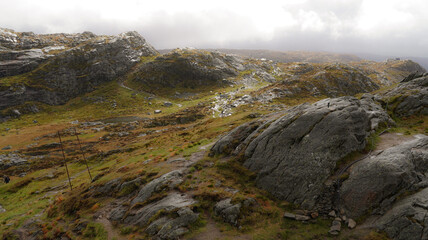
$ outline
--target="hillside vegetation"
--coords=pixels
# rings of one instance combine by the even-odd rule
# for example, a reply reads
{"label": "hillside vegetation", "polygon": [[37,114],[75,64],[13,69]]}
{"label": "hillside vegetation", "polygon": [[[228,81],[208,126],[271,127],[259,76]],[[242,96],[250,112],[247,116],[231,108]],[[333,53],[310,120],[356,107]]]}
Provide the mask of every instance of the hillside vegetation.
{"label": "hillside vegetation", "polygon": [[[410,239],[414,236],[427,236],[424,230],[427,174],[427,81],[425,70],[416,63],[406,60],[372,62],[351,58],[343,61],[310,63],[306,62],[278,63],[270,60],[249,58],[220,52],[191,49],[177,49],[161,55],[137,33],[130,32],[114,36],[97,36],[92,33],[40,35],[1,29],[0,34],[0,149],[0,176],[10,176],[10,183],[0,183],[0,230],[2,239]],[[28,51],[40,53],[36,59]]]}

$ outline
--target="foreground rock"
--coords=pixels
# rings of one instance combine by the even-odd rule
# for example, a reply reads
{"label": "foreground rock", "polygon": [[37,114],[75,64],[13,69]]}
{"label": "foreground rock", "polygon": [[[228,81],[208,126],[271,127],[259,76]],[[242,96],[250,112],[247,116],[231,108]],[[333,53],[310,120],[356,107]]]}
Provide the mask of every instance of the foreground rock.
{"label": "foreground rock", "polygon": [[240,212],[241,205],[240,203],[234,204],[231,203],[231,199],[227,198],[217,203],[214,207],[214,212],[216,215],[221,217],[224,221],[233,225],[238,226],[238,220]]}
{"label": "foreground rock", "polygon": [[428,239],[428,231],[426,227],[428,223],[428,188],[426,188],[421,191],[394,204],[394,207],[383,216],[376,220],[375,227],[387,233],[390,238],[400,240],[411,240]]}
{"label": "foreground rock", "polygon": [[[131,202],[126,204],[122,203],[111,211],[108,218],[111,221],[127,225],[133,225],[145,228],[145,232],[153,237],[153,239],[177,239],[188,231],[188,226],[197,221],[199,215],[191,210],[192,205],[198,203],[191,196],[173,191],[173,188],[182,182],[182,171],[176,170],[161,176],[142,186],[136,195],[128,195],[127,199],[131,197]],[[108,182],[104,188],[109,190],[111,185],[120,192],[125,189],[130,188],[132,193],[136,187],[140,186],[142,183],[139,178],[120,184],[115,184],[114,180]],[[148,200],[153,196],[157,196],[156,199]],[[165,194],[160,193],[164,191],[168,191]]]}
{"label": "foreground rock", "polygon": [[[332,174],[337,163],[350,153],[364,149],[366,145],[366,138],[374,129],[394,123],[382,108],[374,102],[371,95],[367,95],[360,100],[352,97],[344,97],[333,99],[326,99],[311,105],[305,104],[291,109],[282,117],[271,123],[268,128],[257,128],[257,133],[252,133],[243,142],[249,143],[242,148],[246,159],[243,165],[251,170],[257,172],[256,182],[259,187],[268,191],[278,198],[302,205],[303,208],[312,209],[320,202],[324,191],[330,191],[329,187],[324,184]],[[230,143],[236,144],[241,138],[236,139],[231,135]],[[226,144],[223,149],[233,148],[234,146]],[[213,148],[214,153],[220,153],[217,149]],[[237,131],[232,131],[233,135]]]}
{"label": "foreground rock", "polygon": [[428,137],[423,137],[385,150],[379,154],[363,160],[352,167],[348,179],[344,181],[340,189],[340,194],[341,206],[346,211],[346,215],[352,217],[356,218],[368,213],[369,209],[371,214],[382,214],[391,208],[392,204],[403,195],[419,190],[420,188],[428,186],[428,178],[425,176],[428,171]]}

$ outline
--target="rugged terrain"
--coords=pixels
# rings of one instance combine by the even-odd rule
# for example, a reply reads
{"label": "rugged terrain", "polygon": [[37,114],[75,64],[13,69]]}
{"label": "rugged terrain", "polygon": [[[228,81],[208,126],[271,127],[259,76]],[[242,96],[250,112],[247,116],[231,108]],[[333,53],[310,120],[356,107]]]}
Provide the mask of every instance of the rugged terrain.
{"label": "rugged terrain", "polygon": [[310,63],[306,62],[279,63],[272,61],[197,49],[178,49],[160,54],[135,31],[113,36],[98,36],[91,33],[39,35],[0,29],[0,133],[0,174],[10,176],[12,182],[0,184],[0,229],[3,239],[426,239],[428,234],[425,228],[427,204],[428,119],[428,77],[422,67],[410,60],[395,60],[376,62],[360,60]]}

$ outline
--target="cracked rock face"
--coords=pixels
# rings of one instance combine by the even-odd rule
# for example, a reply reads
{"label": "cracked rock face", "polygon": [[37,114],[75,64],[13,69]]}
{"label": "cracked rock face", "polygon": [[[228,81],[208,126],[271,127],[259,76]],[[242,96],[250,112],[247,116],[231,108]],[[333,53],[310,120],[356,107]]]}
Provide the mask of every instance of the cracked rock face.
{"label": "cracked rock face", "polygon": [[428,115],[428,77],[425,73],[424,76],[405,82],[400,83],[398,86],[380,95],[385,103],[383,104],[388,104],[388,108],[392,110],[395,115],[399,117],[405,117],[413,115]]}
{"label": "cracked rock face", "polygon": [[366,146],[366,138],[370,133],[381,125],[393,124],[393,122],[382,108],[373,101],[373,96],[367,95],[360,100],[352,97],[344,97],[332,99],[326,99],[310,105],[306,104],[290,109],[284,116],[271,123],[266,129],[260,128],[243,142],[248,142],[246,148],[242,146],[246,159],[243,165],[251,170],[257,172],[256,182],[259,187],[268,191],[278,198],[299,204],[308,209],[314,208],[318,199],[325,189],[324,183],[333,172],[337,162],[349,154],[362,149]]}
{"label": "cracked rock face", "polygon": [[393,208],[377,220],[375,224],[377,228],[387,233],[390,238],[400,240],[411,240],[428,239],[428,230],[426,226],[428,226],[428,188],[426,188],[421,191],[396,203]]}
{"label": "cracked rock face", "polygon": [[428,136],[423,138],[407,142],[403,144],[385,150],[379,154],[363,160],[352,167],[349,177],[342,185],[340,189],[340,195],[341,205],[346,211],[346,215],[352,217],[357,218],[369,211],[382,214],[390,208],[392,203],[395,202],[399,195],[408,192],[416,191],[420,188],[428,185],[428,180],[425,174],[428,170]]}

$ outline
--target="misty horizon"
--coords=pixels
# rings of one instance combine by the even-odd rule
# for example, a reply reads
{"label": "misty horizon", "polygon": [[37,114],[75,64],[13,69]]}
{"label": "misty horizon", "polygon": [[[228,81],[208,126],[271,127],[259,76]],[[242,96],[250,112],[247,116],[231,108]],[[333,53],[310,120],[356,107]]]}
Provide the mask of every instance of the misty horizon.
{"label": "misty horizon", "polygon": [[19,0],[11,2],[6,2],[0,10],[0,27],[8,28],[20,32],[33,32],[38,34],[57,33],[73,33],[90,31],[98,35],[114,35],[128,31],[137,31],[157,49],[171,49],[183,47],[192,47],[200,49],[212,48],[261,50],[326,52],[361,55],[374,55],[396,57],[424,57],[428,55],[428,41],[423,41],[428,33],[426,24],[428,17],[425,13],[428,8],[428,3],[421,0],[401,1],[379,1],[356,0],[348,1],[334,0],[318,1],[302,0],[280,1],[266,1],[262,3],[252,3],[241,1],[221,1],[214,3],[207,3],[196,1],[170,1],[150,2],[131,0],[125,0],[118,4],[112,1],[96,1],[85,2],[80,0],[71,2],[46,0],[34,2],[27,0]]}

